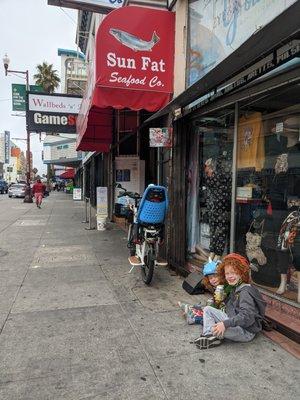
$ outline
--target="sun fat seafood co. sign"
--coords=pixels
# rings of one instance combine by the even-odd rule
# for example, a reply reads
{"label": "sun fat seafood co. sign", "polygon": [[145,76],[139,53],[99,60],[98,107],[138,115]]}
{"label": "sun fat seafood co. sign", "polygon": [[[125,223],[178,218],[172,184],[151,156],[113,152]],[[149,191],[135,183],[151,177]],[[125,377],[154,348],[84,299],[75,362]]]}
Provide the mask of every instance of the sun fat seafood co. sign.
{"label": "sun fat seafood co. sign", "polygon": [[174,13],[166,11],[130,6],[121,8],[110,13],[101,24],[97,34],[96,49],[96,75],[97,79],[96,84],[102,87],[109,87],[169,93],[173,92],[174,43]]}

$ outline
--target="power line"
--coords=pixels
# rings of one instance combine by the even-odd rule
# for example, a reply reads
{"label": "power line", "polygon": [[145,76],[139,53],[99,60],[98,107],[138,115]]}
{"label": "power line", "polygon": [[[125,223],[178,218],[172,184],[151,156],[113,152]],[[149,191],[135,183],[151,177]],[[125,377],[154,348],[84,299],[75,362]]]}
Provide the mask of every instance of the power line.
{"label": "power line", "polygon": [[59,7],[62,12],[76,25],[77,25],[77,23],[65,10],[61,7]]}

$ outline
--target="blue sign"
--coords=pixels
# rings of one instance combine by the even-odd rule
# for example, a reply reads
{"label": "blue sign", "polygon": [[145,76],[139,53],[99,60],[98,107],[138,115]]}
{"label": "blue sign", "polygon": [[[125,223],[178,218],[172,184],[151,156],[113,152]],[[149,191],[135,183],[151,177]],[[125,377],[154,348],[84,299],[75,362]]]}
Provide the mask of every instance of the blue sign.
{"label": "blue sign", "polygon": [[4,141],[5,159],[5,163],[8,164],[9,164],[10,160],[10,133],[9,131],[5,131],[4,134]]}

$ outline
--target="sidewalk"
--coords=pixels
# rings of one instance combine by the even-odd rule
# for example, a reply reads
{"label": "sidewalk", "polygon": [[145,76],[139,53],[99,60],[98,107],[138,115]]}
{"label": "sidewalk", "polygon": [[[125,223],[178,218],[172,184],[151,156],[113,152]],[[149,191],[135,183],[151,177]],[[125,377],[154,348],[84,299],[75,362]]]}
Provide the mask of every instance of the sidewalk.
{"label": "sidewalk", "polygon": [[129,274],[125,233],[114,227],[105,232],[87,231],[81,222],[83,218],[83,205],[64,193],[52,193],[39,210],[33,205],[15,202],[15,210],[7,201],[8,212],[3,212],[6,201],[0,203],[0,400],[82,400],[154,400],[158,399],[191,400],[209,399],[214,400],[284,400],[300,398],[299,378],[300,362],[262,334],[250,344],[226,344],[214,349],[199,351],[191,342],[198,334],[198,326],[187,326],[178,309],[177,300],[195,303],[202,296],[190,296],[181,289],[182,278],[171,275],[165,267],[156,270],[152,286],[148,287],[142,283],[138,268]]}

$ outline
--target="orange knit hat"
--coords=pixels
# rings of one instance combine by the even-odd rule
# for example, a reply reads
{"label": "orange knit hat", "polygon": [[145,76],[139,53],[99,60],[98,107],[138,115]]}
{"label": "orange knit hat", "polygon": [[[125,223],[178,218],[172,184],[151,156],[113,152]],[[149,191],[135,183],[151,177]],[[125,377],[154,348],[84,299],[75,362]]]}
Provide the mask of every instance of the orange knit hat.
{"label": "orange knit hat", "polygon": [[237,253],[231,253],[227,255],[223,258],[223,261],[226,261],[231,259],[236,260],[243,266],[248,270],[250,267],[249,262],[246,258],[241,255]]}

